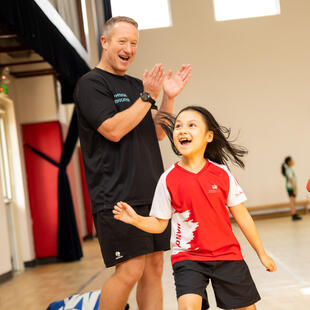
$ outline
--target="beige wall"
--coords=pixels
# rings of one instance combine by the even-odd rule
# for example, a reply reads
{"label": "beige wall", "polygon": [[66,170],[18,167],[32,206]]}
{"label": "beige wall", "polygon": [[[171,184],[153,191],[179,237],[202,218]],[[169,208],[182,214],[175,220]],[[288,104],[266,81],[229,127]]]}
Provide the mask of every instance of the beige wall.
{"label": "beige wall", "polygon": [[[238,142],[249,148],[249,154],[246,159],[246,170],[232,169],[234,174],[238,178],[248,197],[248,205],[257,205],[288,201],[284,187],[284,179],[280,174],[280,165],[285,156],[289,154],[295,158],[299,190],[298,199],[306,199],[305,182],[310,175],[309,162],[310,145],[309,132],[310,100],[310,39],[307,32],[310,27],[310,0],[281,0],[281,15],[268,17],[219,22],[214,21],[212,1],[198,0],[193,1],[181,0],[171,0],[173,28],[140,31],[140,44],[137,56],[130,73],[141,77],[144,69],[149,68],[155,63],[162,62],[166,67],[175,70],[183,63],[190,63],[192,67],[192,77],[186,88],[176,101],[175,111],[189,104],[203,105],[211,111],[219,122],[232,128],[234,137],[239,133]],[[163,156],[166,168],[176,160],[168,143],[164,142],[162,146]]]}
{"label": "beige wall", "polygon": [[57,120],[57,110],[53,76],[51,75],[45,75],[47,76],[42,76],[27,78],[23,78],[15,79],[15,105],[18,123],[22,124],[51,121]]}

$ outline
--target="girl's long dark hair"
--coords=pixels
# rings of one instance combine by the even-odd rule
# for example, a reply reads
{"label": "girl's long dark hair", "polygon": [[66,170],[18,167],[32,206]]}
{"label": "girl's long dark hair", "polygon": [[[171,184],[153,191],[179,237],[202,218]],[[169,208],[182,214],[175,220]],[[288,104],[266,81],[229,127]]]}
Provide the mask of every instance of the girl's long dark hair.
{"label": "girl's long dark hair", "polygon": [[214,132],[213,142],[208,143],[204,154],[204,157],[209,159],[217,163],[227,165],[228,161],[230,160],[235,164],[243,168],[244,168],[244,163],[241,158],[248,153],[247,149],[244,147],[236,145],[231,141],[228,140],[232,131],[224,126],[220,126],[214,118],[212,114],[206,109],[202,107],[198,106],[189,106],[184,108],[175,116],[171,114],[167,113],[159,112],[156,117],[158,122],[166,133],[171,143],[173,151],[178,155],[181,155],[176,148],[173,141],[173,132],[176,120],[179,114],[184,111],[191,110],[199,112],[205,120],[208,129]]}
{"label": "girl's long dark hair", "polygon": [[287,156],[284,161],[282,165],[281,166],[281,172],[284,177],[286,176],[286,168],[291,160],[292,159],[291,156]]}

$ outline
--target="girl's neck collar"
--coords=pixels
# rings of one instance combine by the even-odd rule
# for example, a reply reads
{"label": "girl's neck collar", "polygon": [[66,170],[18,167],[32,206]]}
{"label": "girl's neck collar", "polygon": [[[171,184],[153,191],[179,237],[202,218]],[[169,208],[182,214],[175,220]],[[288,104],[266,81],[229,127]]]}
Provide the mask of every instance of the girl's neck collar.
{"label": "girl's neck collar", "polygon": [[183,158],[176,164],[180,167],[191,173],[197,174],[201,171],[207,166],[208,160],[204,158],[201,160],[189,161]]}

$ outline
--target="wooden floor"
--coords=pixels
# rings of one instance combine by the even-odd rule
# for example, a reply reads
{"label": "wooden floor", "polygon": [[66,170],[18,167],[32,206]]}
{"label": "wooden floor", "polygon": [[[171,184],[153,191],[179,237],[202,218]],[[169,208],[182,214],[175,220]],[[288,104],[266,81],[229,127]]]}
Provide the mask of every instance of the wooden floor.
{"label": "wooden floor", "polygon": [[[260,220],[256,221],[259,232],[266,248],[278,265],[278,271],[272,274],[266,272],[253,251],[234,223],[233,225],[234,230],[243,250],[243,254],[250,268],[252,275],[262,297],[261,301],[257,304],[257,308],[263,310],[310,310],[310,214],[303,216],[303,221],[293,222],[288,217]],[[105,269],[103,265],[97,239],[85,241],[83,247],[84,256],[81,261],[72,263],[61,263],[34,267],[14,276],[12,280],[0,285],[0,310],[17,310],[21,309],[34,310],[45,310],[50,302],[62,299],[78,292],[86,292],[99,289],[103,281],[113,272],[113,268]],[[173,310],[177,309],[172,275],[169,257],[169,251],[165,255],[165,266],[163,278],[164,294],[164,310]],[[210,301],[211,309],[217,309],[211,286],[207,288]],[[133,291],[129,299],[130,309],[137,310],[135,299]]]}

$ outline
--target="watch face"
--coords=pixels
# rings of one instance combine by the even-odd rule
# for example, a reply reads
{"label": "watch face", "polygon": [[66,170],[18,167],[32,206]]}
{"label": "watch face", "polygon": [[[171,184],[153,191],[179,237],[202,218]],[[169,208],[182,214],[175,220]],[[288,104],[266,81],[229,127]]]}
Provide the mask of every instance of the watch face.
{"label": "watch face", "polygon": [[141,95],[141,99],[144,101],[148,101],[149,98],[149,94],[145,92],[144,91]]}
{"label": "watch face", "polygon": [[152,98],[149,94],[150,93],[144,92],[140,94],[140,99],[141,97],[142,101],[146,102],[150,102],[151,104],[155,104],[155,100],[153,99]]}

